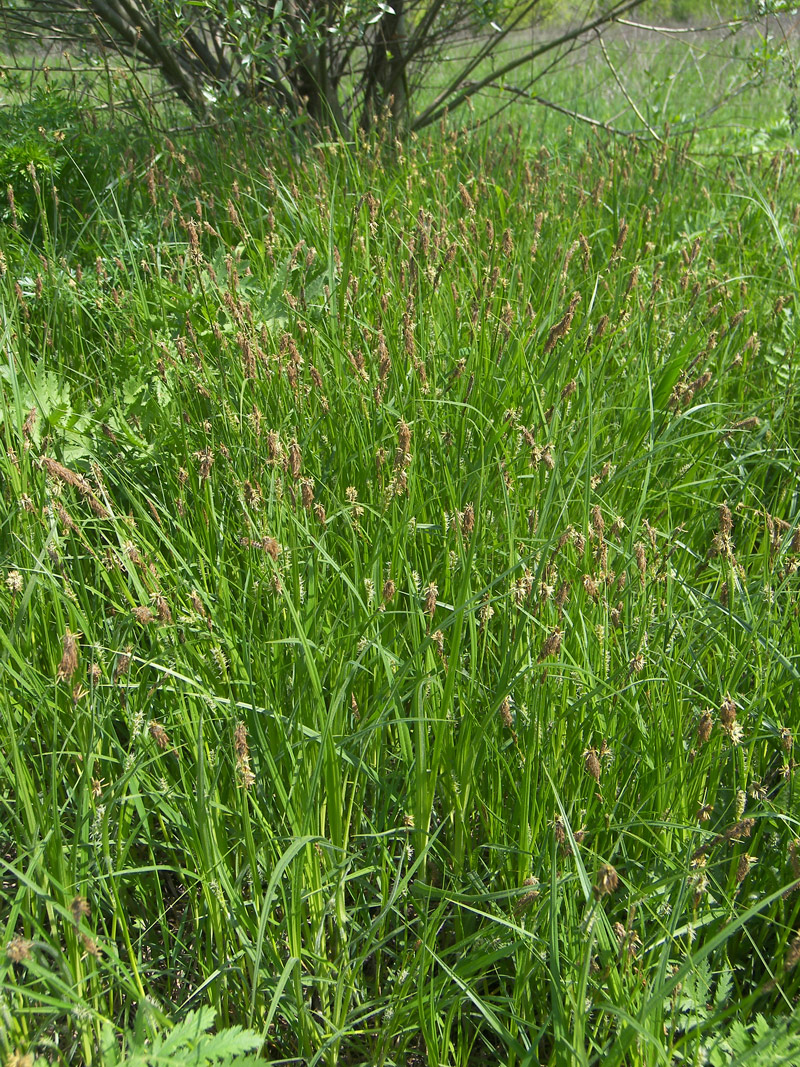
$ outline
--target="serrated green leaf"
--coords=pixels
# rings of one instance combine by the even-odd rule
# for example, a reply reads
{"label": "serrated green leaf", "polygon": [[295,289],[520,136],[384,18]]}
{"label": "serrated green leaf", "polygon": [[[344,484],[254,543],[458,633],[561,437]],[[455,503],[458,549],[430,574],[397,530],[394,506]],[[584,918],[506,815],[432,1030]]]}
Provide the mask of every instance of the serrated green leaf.
{"label": "serrated green leaf", "polygon": [[185,1046],[200,1042],[207,1031],[213,1026],[215,1018],[215,1011],[207,1005],[195,1011],[189,1012],[185,1019],[174,1027],[167,1037],[162,1039],[159,1050],[159,1055],[169,1055],[178,1049]]}
{"label": "serrated green leaf", "polygon": [[250,1052],[260,1047],[262,1041],[259,1035],[240,1026],[235,1026],[230,1028],[222,1030],[215,1034],[206,1036],[197,1049],[195,1054],[186,1060],[190,1063],[203,1064],[208,1061],[214,1062],[219,1060],[224,1061],[244,1053]]}
{"label": "serrated green leaf", "polygon": [[732,972],[730,966],[726,963],[723,967],[718,980],[714,998],[714,1008],[718,1009],[724,1006],[728,999],[732,986],[733,981]]}

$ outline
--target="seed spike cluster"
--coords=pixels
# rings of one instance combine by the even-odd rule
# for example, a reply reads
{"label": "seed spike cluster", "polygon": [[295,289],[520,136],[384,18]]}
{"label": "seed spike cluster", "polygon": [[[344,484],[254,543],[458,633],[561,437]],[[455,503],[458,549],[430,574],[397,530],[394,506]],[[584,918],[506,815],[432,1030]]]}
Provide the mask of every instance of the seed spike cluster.
{"label": "seed spike cluster", "polygon": [[64,681],[69,682],[77,670],[79,657],[78,648],[78,642],[81,635],[73,632],[67,627],[63,639],[63,652],[56,676],[58,681]]}

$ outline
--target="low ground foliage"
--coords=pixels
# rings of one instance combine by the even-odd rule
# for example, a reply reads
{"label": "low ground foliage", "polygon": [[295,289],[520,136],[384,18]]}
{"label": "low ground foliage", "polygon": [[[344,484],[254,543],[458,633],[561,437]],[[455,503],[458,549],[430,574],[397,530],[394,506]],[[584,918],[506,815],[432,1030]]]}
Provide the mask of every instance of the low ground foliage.
{"label": "low ground foliage", "polygon": [[[164,142],[82,206],[58,201],[48,175],[33,171],[25,218],[10,203],[0,239],[4,358],[0,373],[0,776],[3,946],[0,1019],[4,1055],[38,1052],[51,1062],[116,1063],[121,1032],[131,1052],[194,1010],[171,1044],[208,1061],[252,1050],[251,1029],[267,1061],[380,1064],[786,1062],[799,1054],[791,1009],[800,988],[800,850],[795,756],[800,540],[797,492],[796,253],[800,195],[794,153],[709,157],[687,136],[654,145],[563,130],[542,147],[512,124],[483,142],[449,127],[408,144],[326,141],[294,154],[250,133]],[[209,1007],[217,1028],[244,1026],[214,1048]]]}

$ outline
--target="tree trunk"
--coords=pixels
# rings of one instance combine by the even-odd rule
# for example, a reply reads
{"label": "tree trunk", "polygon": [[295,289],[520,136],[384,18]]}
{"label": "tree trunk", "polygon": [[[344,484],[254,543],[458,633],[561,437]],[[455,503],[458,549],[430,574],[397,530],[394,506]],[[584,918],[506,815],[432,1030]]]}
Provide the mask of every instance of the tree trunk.
{"label": "tree trunk", "polygon": [[408,102],[406,71],[406,56],[407,34],[405,11],[405,0],[395,0],[393,14],[387,13],[380,21],[365,77],[364,107],[361,122],[362,127],[367,131],[379,117],[385,107],[389,106],[391,119],[397,127],[404,123]]}

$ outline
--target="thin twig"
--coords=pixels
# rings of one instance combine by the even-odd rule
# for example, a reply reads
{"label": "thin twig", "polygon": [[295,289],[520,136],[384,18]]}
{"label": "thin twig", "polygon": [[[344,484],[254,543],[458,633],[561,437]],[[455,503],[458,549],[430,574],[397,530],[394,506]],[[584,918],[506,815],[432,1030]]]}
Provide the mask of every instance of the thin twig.
{"label": "thin twig", "polygon": [[[491,83],[488,88],[511,93],[516,97],[535,103],[564,115],[575,120],[616,136],[644,138],[645,134],[644,130],[624,130],[614,126],[609,123],[592,117],[549,100],[537,94],[533,94],[520,87]],[[478,129],[489,120],[484,119],[473,126],[472,130]],[[653,135],[659,142],[664,143],[657,135]],[[490,118],[496,117],[496,112]]]}
{"label": "thin twig", "polygon": [[451,111],[488,84],[546,53],[594,31],[596,28],[614,21],[621,15],[641,5],[645,0],[630,0],[620,6],[616,6],[612,12],[599,16],[591,22],[573,29],[509,61],[490,75],[455,94],[454,99],[448,99],[454,90],[450,87],[412,123],[412,130],[419,130],[436,121],[447,111]]}
{"label": "thin twig", "polygon": [[621,79],[611,59],[604,42],[599,27],[595,32],[602,52],[606,62],[615,80],[618,87],[628,103],[640,121],[646,128],[651,136],[659,143],[663,143],[662,139],[651,126],[647,121],[631,97]]}
{"label": "thin twig", "polygon": [[638,23],[627,19],[621,18],[616,20],[622,25],[657,33],[668,34],[681,34],[704,33],[722,29],[738,27],[744,25],[748,20],[741,18],[737,18],[724,22],[719,22],[708,26],[692,27],[661,26]]}

